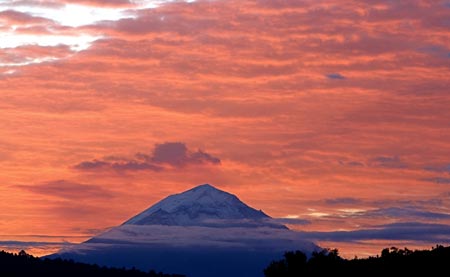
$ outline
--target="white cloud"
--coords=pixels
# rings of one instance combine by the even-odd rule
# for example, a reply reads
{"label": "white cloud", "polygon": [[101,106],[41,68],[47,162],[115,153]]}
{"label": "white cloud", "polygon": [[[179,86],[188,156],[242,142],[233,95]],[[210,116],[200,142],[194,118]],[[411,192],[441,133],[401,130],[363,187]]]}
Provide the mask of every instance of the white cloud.
{"label": "white cloud", "polygon": [[[136,11],[142,9],[155,8],[166,2],[173,2],[173,0],[140,0],[132,1],[136,8],[132,9],[125,7],[100,7],[76,4],[56,5],[32,5],[25,2],[10,1],[0,0],[0,12],[10,10],[37,17],[48,19],[61,26],[76,28],[82,26],[94,24],[101,21],[116,21],[126,18],[132,18],[136,17]],[[36,35],[17,33],[17,27],[28,27],[32,25],[26,24],[23,26],[8,26],[8,30],[0,33],[0,49],[13,48],[29,45],[46,46],[57,46],[61,45],[68,46],[75,53],[89,48],[94,41],[102,37],[101,35],[92,35],[85,33],[80,33],[72,32],[71,34],[63,33],[54,28],[50,31],[53,33]],[[40,57],[23,57],[18,61],[10,62],[0,61],[0,67],[15,67],[57,60],[65,57],[47,56]]]}

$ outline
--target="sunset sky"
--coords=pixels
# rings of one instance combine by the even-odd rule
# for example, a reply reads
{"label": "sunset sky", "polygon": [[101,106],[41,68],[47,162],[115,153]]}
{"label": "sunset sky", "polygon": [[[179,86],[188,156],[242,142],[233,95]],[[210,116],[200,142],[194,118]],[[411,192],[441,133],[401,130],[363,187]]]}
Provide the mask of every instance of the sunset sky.
{"label": "sunset sky", "polygon": [[0,249],[15,251],[23,248],[36,255],[51,253],[64,244],[80,242],[124,221],[168,195],[178,193],[200,184],[208,183],[236,195],[247,204],[287,223],[324,247],[337,247],[346,256],[377,254],[384,246],[428,248],[438,243],[450,244],[450,1],[428,0],[267,0],[251,1],[239,0],[157,1],[145,0],[0,0]]}

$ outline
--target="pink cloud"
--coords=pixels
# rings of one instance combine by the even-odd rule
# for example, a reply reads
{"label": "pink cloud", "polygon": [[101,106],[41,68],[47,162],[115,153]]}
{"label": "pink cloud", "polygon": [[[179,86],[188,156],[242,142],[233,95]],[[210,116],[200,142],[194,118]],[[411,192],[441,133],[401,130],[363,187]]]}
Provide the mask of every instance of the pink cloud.
{"label": "pink cloud", "polygon": [[137,153],[134,158],[117,158],[113,156],[110,156],[100,160],[84,161],[77,164],[72,168],[83,171],[95,171],[112,170],[119,173],[138,171],[152,171],[157,172],[173,168],[182,168],[191,165],[216,165],[220,164],[220,159],[212,155],[201,150],[193,151],[188,149],[184,143],[178,142],[165,142],[167,143],[155,144],[152,154]]}
{"label": "pink cloud", "polygon": [[[82,34],[103,36],[82,52],[71,51],[70,45],[44,46],[30,45],[0,50],[0,60],[11,63],[51,56],[55,61],[1,69],[0,96],[0,152],[4,158],[0,161],[0,178],[6,182],[28,184],[41,180],[74,180],[78,183],[95,185],[109,182],[129,206],[118,204],[110,213],[101,209],[102,204],[88,206],[94,209],[99,208],[103,219],[97,225],[114,224],[164,196],[203,182],[215,182],[275,216],[305,215],[311,223],[300,227],[312,231],[380,224],[381,218],[351,218],[341,222],[338,209],[376,209],[395,202],[441,199],[419,207],[434,213],[442,213],[441,207],[449,207],[446,184],[448,172],[427,170],[433,166],[441,168],[450,163],[449,102],[448,32],[446,26],[450,11],[442,2],[410,1],[406,4],[393,1],[377,1],[368,5],[359,1],[294,1],[203,1],[167,4],[155,9],[136,11],[137,18],[103,22],[75,28],[62,27],[21,14],[8,15],[20,25],[18,32],[39,34],[49,30],[68,35]],[[15,216],[42,206],[61,207],[47,202],[22,205],[33,191],[10,192],[8,188],[2,193],[13,196],[0,206],[0,210],[14,211],[12,216],[4,213],[5,223],[0,226],[14,233],[36,225],[35,230],[43,230],[47,221],[38,216],[15,223]],[[153,149],[142,151],[143,145],[158,145]],[[110,5],[126,5],[126,1],[112,1]],[[25,30],[28,19],[36,25]],[[89,223],[77,221],[84,228],[92,227]],[[163,141],[184,143],[158,144]],[[111,154],[124,158],[110,159]],[[77,211],[66,211],[74,217]],[[394,224],[399,218],[388,218]],[[334,215],[327,218],[316,215]]]}
{"label": "pink cloud", "polygon": [[7,10],[0,12],[0,21],[6,22],[9,24],[51,24],[54,22],[53,21],[42,17],[38,17],[25,13],[12,10]]}

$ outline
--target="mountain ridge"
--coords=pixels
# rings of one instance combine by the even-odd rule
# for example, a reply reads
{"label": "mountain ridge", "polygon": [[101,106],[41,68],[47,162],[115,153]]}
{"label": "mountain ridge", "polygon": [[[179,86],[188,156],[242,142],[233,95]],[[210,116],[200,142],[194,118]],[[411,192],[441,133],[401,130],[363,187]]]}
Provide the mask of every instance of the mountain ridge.
{"label": "mountain ridge", "polygon": [[112,228],[80,244],[68,246],[47,257],[68,259],[88,263],[119,267],[134,267],[145,271],[152,269],[164,272],[185,274],[191,277],[227,277],[232,276],[261,277],[263,268],[271,261],[281,256],[287,251],[300,249],[307,254],[322,249],[312,242],[304,239],[302,234],[289,229],[266,214],[251,207],[241,201],[237,196],[218,189],[208,184],[204,184],[178,194],[170,195],[118,226]]}
{"label": "mountain ridge", "polygon": [[209,184],[203,184],[178,194],[174,194],[167,197],[126,221],[121,225],[156,225],[179,226],[201,226],[226,228],[231,227],[258,227],[287,228],[287,227],[274,221],[272,218],[260,210],[256,210],[243,202],[236,196],[232,194],[221,190]]}

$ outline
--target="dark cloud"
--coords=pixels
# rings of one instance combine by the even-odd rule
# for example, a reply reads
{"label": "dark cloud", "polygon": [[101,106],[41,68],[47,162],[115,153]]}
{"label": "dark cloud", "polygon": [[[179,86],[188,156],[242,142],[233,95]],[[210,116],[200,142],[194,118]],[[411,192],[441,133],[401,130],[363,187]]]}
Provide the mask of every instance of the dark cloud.
{"label": "dark cloud", "polygon": [[364,229],[352,231],[313,232],[301,232],[306,239],[327,241],[346,242],[351,242],[369,240],[382,240],[401,241],[405,240],[412,241],[417,241],[429,243],[450,243],[450,225],[438,224],[431,224],[416,222],[408,222],[404,223],[396,223],[378,226],[370,229]]}
{"label": "dark cloud", "polygon": [[105,170],[110,169],[120,171],[141,171],[145,170],[156,171],[161,171],[162,167],[145,162],[141,162],[132,160],[131,161],[113,162],[97,160],[91,161],[85,161],[78,164],[74,166],[75,169],[82,170]]}
{"label": "dark cloud", "polygon": [[[62,248],[71,245],[75,245],[66,240],[73,239],[73,237],[53,237],[62,240],[58,242],[48,241],[18,241],[10,240],[0,241],[0,249],[10,252],[18,252],[24,250],[29,253],[35,256],[38,256],[43,253],[53,253],[58,251]],[[42,239],[42,237],[33,235],[29,236],[37,239]],[[51,238],[50,236],[46,238]]]}
{"label": "dark cloud", "polygon": [[182,143],[174,142],[175,143],[170,143],[156,144],[154,149],[153,154],[152,160],[158,163],[165,163],[170,164],[174,166],[181,166],[186,163],[188,158],[187,149],[186,145]]}
{"label": "dark cloud", "polygon": [[191,154],[189,158],[190,161],[194,163],[198,163],[202,164],[203,163],[220,164],[220,159],[213,156],[207,153],[200,150],[198,150],[198,151]]}
{"label": "dark cloud", "polygon": [[343,198],[338,198],[326,199],[324,200],[326,204],[331,205],[342,205],[340,204],[351,205],[358,204],[362,202],[362,200],[356,198],[348,197],[341,197]]}
{"label": "dark cloud", "polygon": [[206,164],[204,163],[219,164],[221,160],[213,156],[200,150],[193,152],[189,152],[185,144],[178,142],[167,142],[169,143],[156,144],[151,159],[153,162],[160,163],[165,163],[177,167],[183,166],[187,164]]}
{"label": "dark cloud", "polygon": [[56,196],[62,198],[71,200],[75,199],[94,198],[109,198],[114,196],[112,192],[105,189],[98,185],[84,184],[77,183],[65,180],[57,180],[33,185],[23,185],[17,186],[23,189],[36,193],[46,195]]}
{"label": "dark cloud", "polygon": [[77,227],[71,228],[71,231],[77,234],[84,235],[90,237],[101,234],[102,233],[108,230],[114,226],[110,226],[112,227],[98,228],[85,228]]}
{"label": "dark cloud", "polygon": [[441,197],[445,197],[444,195],[440,195],[441,198],[418,199],[414,200],[406,199],[390,199],[392,200],[384,199],[376,200],[371,202],[371,204],[378,207],[383,206],[397,206],[411,207],[430,206],[428,205],[435,206],[441,206],[443,202]]}
{"label": "dark cloud", "polygon": [[329,79],[343,80],[347,78],[339,73],[331,73],[329,74],[324,75]]}
{"label": "dark cloud", "polygon": [[140,153],[136,153],[132,159],[129,159],[121,157],[110,156],[106,157],[101,160],[84,161],[74,166],[75,169],[88,171],[103,170],[113,170],[118,172],[135,171],[162,171],[168,167],[179,168],[189,165],[209,164],[216,165],[221,163],[220,159],[212,155],[201,150],[194,151],[190,151],[184,143],[178,142],[168,142],[160,144],[156,144],[152,154]]}
{"label": "dark cloud", "polygon": [[417,207],[391,207],[387,208],[382,208],[358,214],[363,217],[383,217],[398,218],[402,219],[409,218],[433,219],[450,219],[450,214],[441,213],[424,210]]}
{"label": "dark cloud", "polygon": [[115,163],[111,164],[111,167],[116,170],[123,171],[134,171],[145,170],[158,171],[162,170],[162,167],[155,165],[147,163],[142,163],[135,161],[127,161],[129,162],[119,163]]}
{"label": "dark cloud", "polygon": [[413,221],[420,221],[433,222],[441,220],[450,220],[450,214],[442,211],[442,205],[445,205],[441,199],[433,199],[413,201],[407,200],[385,201],[363,201],[359,199],[351,198],[337,198],[333,199],[327,199],[323,200],[326,205],[333,206],[352,206],[357,207],[363,203],[364,205],[379,206],[386,206],[383,208],[376,208],[367,210],[363,209],[358,209],[354,211],[350,210],[348,211],[344,209],[338,213],[325,216],[329,219],[339,219],[343,218],[379,220],[393,219]]}
{"label": "dark cloud", "polygon": [[406,168],[406,164],[397,156],[379,156],[370,160],[370,163],[372,166],[390,168],[396,168],[394,169]]}
{"label": "dark cloud", "polygon": [[347,165],[352,166],[364,166],[364,164],[360,162],[354,161],[350,161],[352,162],[348,162]]}
{"label": "dark cloud", "polygon": [[276,223],[292,225],[306,225],[311,224],[311,221],[303,219],[295,218],[273,218],[273,222],[274,220]]}
{"label": "dark cloud", "polygon": [[[339,218],[346,217],[344,218],[372,219],[370,220],[379,219],[385,219],[416,220],[434,221],[439,220],[446,220],[450,219],[450,214],[446,213],[440,212],[438,207],[443,204],[441,200],[434,201],[419,202],[415,201],[403,201],[403,205],[359,211],[355,212],[347,212],[326,216],[329,218]],[[361,203],[361,200],[350,198],[339,198],[335,199],[326,199],[325,203],[329,205],[353,205]],[[385,203],[378,201],[376,203],[372,201],[372,204],[377,205],[393,204],[394,203]],[[370,205],[370,202],[365,203]]]}
{"label": "dark cloud", "polygon": [[107,162],[96,160],[92,160],[94,161],[85,161],[78,164],[73,167],[80,170],[92,170],[101,169],[111,165]]}
{"label": "dark cloud", "polygon": [[72,243],[64,242],[65,243],[57,242],[50,242],[30,241],[14,241],[8,240],[10,241],[0,241],[0,247],[8,247],[12,246],[23,247],[28,247],[33,248],[37,246],[58,245],[56,246],[65,245],[69,245]]}
{"label": "dark cloud", "polygon": [[344,161],[340,160],[339,163],[341,165],[349,166],[354,167],[363,167],[364,165],[364,163],[356,161]]}
{"label": "dark cloud", "polygon": [[428,46],[422,47],[418,49],[419,52],[424,53],[431,55],[434,55],[438,57],[447,57],[449,53],[449,49],[446,48],[438,45],[430,45]]}
{"label": "dark cloud", "polygon": [[439,184],[450,184],[450,178],[442,177],[434,177],[430,178],[426,178],[422,179],[421,180],[429,182],[431,182]]}
{"label": "dark cloud", "polygon": [[447,165],[428,165],[424,167],[425,170],[435,172],[446,173],[450,173],[450,164],[445,164]]}

